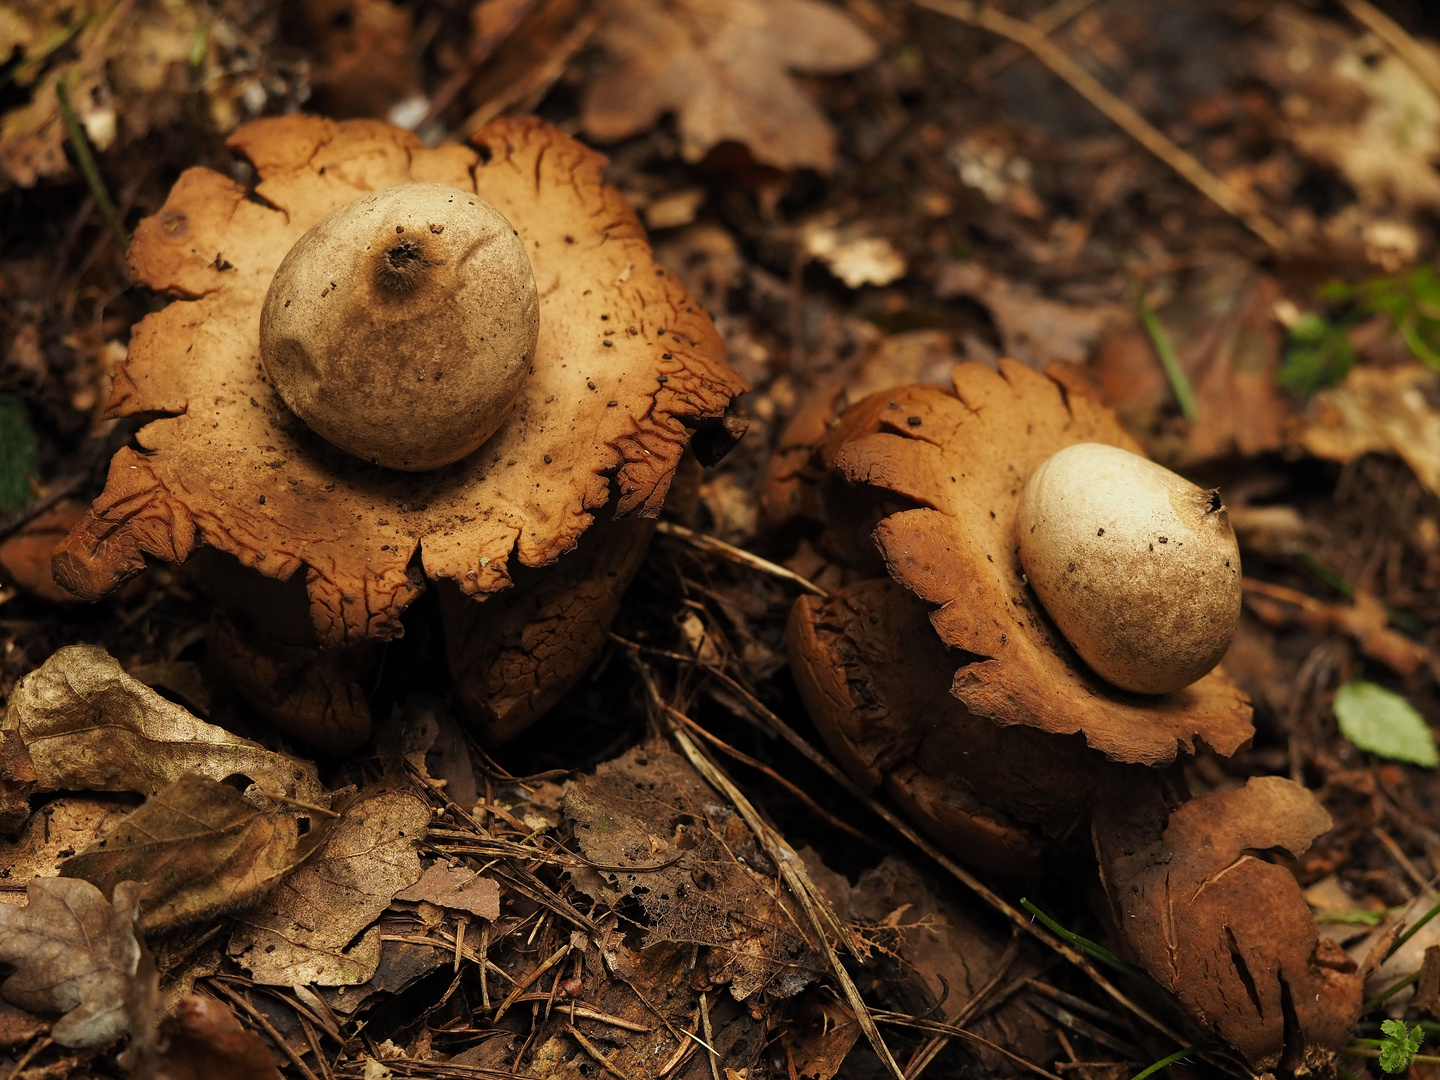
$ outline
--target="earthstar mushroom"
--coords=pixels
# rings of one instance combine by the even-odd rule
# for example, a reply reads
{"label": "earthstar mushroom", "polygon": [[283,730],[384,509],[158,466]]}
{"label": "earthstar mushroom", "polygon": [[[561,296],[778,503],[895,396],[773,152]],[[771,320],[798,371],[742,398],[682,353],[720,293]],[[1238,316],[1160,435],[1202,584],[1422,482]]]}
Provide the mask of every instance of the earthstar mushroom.
{"label": "earthstar mushroom", "polygon": [[[162,209],[139,225],[129,256],[134,280],[179,299],[137,324],[106,415],[154,417],[113,460],[105,490],[54,556],[56,579],[89,600],[110,591],[155,558],[176,564],[207,552],[196,571],[234,617],[225,659],[251,703],[306,742],[339,751],[363,742],[370,724],[363,691],[337,692],[365,648],[403,636],[405,610],[428,589],[437,588],[457,694],[487,737],[507,737],[535,718],[589,663],[644,552],[649,530],[691,436],[714,428],[723,438],[703,440],[719,453],[733,444],[736,418],[725,414],[745,383],[728,365],[715,327],[674,276],[655,262],[643,229],[622,195],[603,184],[604,158],[535,118],[497,120],[475,135],[475,146],[424,147],[415,136],[385,123],[295,116],[254,121],[233,133],[229,146],[254,162],[259,180],[253,192],[209,168],[183,172]],[[532,268],[539,300],[539,337],[508,416],[478,450],[451,464],[417,473],[379,467],[322,439],[285,404],[260,361],[259,317],[280,261],[314,224],[370,193],[419,181],[489,201],[512,226]]]}

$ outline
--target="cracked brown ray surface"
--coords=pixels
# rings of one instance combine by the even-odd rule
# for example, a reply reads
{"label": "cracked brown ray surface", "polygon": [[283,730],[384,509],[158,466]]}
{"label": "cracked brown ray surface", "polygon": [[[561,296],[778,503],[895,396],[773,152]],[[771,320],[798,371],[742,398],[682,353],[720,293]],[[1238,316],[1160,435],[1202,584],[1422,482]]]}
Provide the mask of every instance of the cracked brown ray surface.
{"label": "cracked brown ray surface", "polygon": [[1278,850],[1298,858],[1332,821],[1313,793],[1284,777],[1252,777],[1243,788],[1200,795],[1171,812],[1159,783],[1137,783],[1113,792],[1097,806],[1093,825],[1095,845],[1115,927],[1133,956],[1156,981],[1173,992],[1198,1025],[1239,1049],[1254,1067],[1290,1073],[1314,1068],[1347,1043],[1361,1005],[1362,980],[1353,961],[1332,942],[1320,942],[1315,921],[1293,874],[1263,855]]}
{"label": "cracked brown ray surface", "polygon": [[976,362],[956,366],[953,390],[923,385],[882,392],[852,407],[832,430],[822,453],[828,468],[886,502],[911,506],[882,518],[873,535],[892,577],[935,608],[929,618],[943,643],[966,654],[954,675],[952,693],[974,714],[1004,725],[1022,724],[1055,734],[1082,733],[1090,746],[1116,761],[1160,765],[1202,742],[1228,757],[1253,736],[1249,700],[1220,668],[1174,694],[1152,697],[1120,692],[1091,673],[1055,629],[1024,580],[1014,535],[1020,493],[1032,472],[1053,453],[1076,442],[1100,442],[1140,452],[1113,414],[1087,396],[1066,392],[1059,383],[1015,361],[1002,361],[998,373]]}
{"label": "cracked brown ray surface", "polygon": [[[482,598],[511,584],[512,558],[529,567],[545,566],[571,550],[613,494],[617,517],[657,513],[691,429],[722,414],[744,383],[728,366],[714,326],[673,275],[656,264],[640,224],[619,193],[601,184],[605,158],[536,119],[497,120],[475,136],[478,150],[454,145],[427,149],[411,134],[384,123],[295,116],[257,121],[237,130],[229,144],[253,163],[260,177],[253,193],[217,172],[196,167],[183,173],[160,212],[139,225],[129,256],[135,283],[183,298],[137,324],[107,412],[110,417],[161,415],[138,432],[139,447],[116,454],[104,492],[55,556],[56,578],[84,598],[96,599],[142,569],[147,556],[177,563],[207,544],[276,579],[303,574],[317,637],[331,647],[398,636],[400,612],[425,588],[425,578],[451,580],[465,596]],[[481,195],[510,219],[530,255],[539,292],[541,329],[533,373],[504,427],[472,456],[423,475],[387,472],[331,448],[288,411],[266,381],[258,351],[258,314],[274,270],[293,243],[317,220],[367,191],[411,181],[439,181]]]}

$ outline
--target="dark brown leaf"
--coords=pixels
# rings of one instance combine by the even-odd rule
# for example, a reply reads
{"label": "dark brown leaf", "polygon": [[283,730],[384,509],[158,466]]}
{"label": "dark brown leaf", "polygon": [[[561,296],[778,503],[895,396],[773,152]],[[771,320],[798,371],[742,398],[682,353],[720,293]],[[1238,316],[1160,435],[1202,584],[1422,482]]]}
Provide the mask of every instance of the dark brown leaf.
{"label": "dark brown leaf", "polygon": [[131,1002],[135,997],[142,949],[134,928],[140,886],[130,881],[117,886],[113,906],[93,884],[70,878],[36,878],[27,885],[28,904],[24,907],[0,905],[0,960],[16,968],[1,988],[8,1001],[34,1012],[66,1013],[50,1031],[57,1044],[70,1047],[98,1047],[113,1041],[132,1027]]}
{"label": "dark brown leaf", "polygon": [[1201,795],[1170,812],[1158,784],[1132,784],[1111,794],[1096,810],[1094,837],[1115,926],[1130,952],[1154,979],[1173,993],[1200,1027],[1235,1046],[1257,1069],[1313,1067],[1345,1044],[1358,1017],[1362,985],[1353,962],[1337,950],[1321,948],[1315,922],[1292,873],[1261,856],[1270,850],[1302,855],[1315,837],[1331,828],[1331,819],[1312,793],[1285,778],[1267,776],[1251,778],[1244,788]]}
{"label": "dark brown leaf", "polygon": [[322,822],[307,814],[307,833],[303,843],[297,827],[300,814],[279,808],[262,811],[226,785],[193,775],[183,777],[157,794],[63,866],[65,875],[88,880],[108,893],[121,880],[141,882],[139,927],[146,932],[165,930],[248,906],[269,890],[312,851],[323,836]]}

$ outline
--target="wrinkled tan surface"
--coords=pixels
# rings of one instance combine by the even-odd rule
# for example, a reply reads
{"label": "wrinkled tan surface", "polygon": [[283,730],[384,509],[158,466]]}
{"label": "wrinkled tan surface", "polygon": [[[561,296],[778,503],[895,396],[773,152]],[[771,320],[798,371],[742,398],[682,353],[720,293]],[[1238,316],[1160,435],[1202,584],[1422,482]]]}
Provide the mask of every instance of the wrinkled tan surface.
{"label": "wrinkled tan surface", "polygon": [[835,165],[835,134],[823,112],[788,73],[837,74],[869,64],[879,52],[873,40],[845,13],[816,0],[613,0],[596,36],[611,59],[589,86],[581,110],[586,132],[602,140],[622,139],[651,127],[666,111],[676,112],[685,159],[696,162],[715,146],[730,139],[745,145],[758,162],[783,169],[811,168],[828,173]]}
{"label": "wrinkled tan surface", "polygon": [[423,901],[445,908],[467,912],[492,921],[500,917],[500,893],[498,883],[492,878],[477,875],[474,871],[461,866],[450,866],[437,862],[426,868],[419,881],[396,894],[395,899],[414,902]]}
{"label": "wrinkled tan surface", "polygon": [[[112,657],[97,646],[70,646],[57,651],[40,668],[21,679],[11,695],[2,727],[7,741],[23,749],[24,758],[8,758],[0,775],[6,782],[33,785],[33,790],[133,791],[150,796],[186,774],[197,774],[219,781],[236,774],[247,776],[268,793],[315,804],[325,797],[313,765],[277,753],[204,722],[126,674]],[[28,761],[27,775],[19,774]]]}
{"label": "wrinkled tan surface", "polygon": [[1,987],[7,1000],[33,1012],[66,1013],[52,1028],[51,1037],[63,1047],[101,1047],[125,1032],[130,1024],[127,1006],[133,997],[141,952],[134,925],[139,884],[127,882],[117,888],[113,904],[90,882],[58,877],[33,879],[27,886],[27,906],[0,905],[0,960],[16,968]]}
{"label": "wrinkled tan surface", "polygon": [[[105,492],[56,556],[56,575],[81,596],[96,598],[142,568],[145,556],[181,562],[200,544],[214,545],[274,579],[303,573],[319,640],[332,646],[398,635],[400,613],[425,586],[408,568],[417,554],[425,576],[453,580],[466,595],[481,596],[507,587],[512,556],[528,567],[548,564],[570,550],[614,491],[619,515],[657,513],[688,435],[686,424],[719,415],[744,383],[724,362],[719,336],[673,275],[655,265],[638,221],[618,193],[600,184],[604,158],[536,120],[498,120],[476,136],[491,160],[458,145],[425,150],[414,136],[381,122],[289,117],[258,121],[239,130],[230,140],[259,170],[258,201],[218,172],[194,168],[181,175],[163,209],[138,227],[130,258],[136,282],[186,298],[136,325],[126,366],[117,374],[110,416],[171,413],[140,430],[143,454],[124,449],[114,459]],[[259,308],[279,259],[312,223],[366,191],[411,180],[445,182],[480,194],[513,222],[531,259],[542,304],[536,369],[506,425],[471,458],[424,476],[384,472],[326,445],[285,409],[263,379],[256,340]]]}
{"label": "wrinkled tan surface", "polygon": [[380,959],[380,929],[372,925],[397,893],[422,877],[416,846],[423,839],[430,817],[429,807],[414,794],[383,792],[352,803],[331,829],[321,850],[259,904],[236,918],[240,926],[229,942],[228,952],[259,983],[288,986],[307,983],[321,986],[358,985],[373,976]]}
{"label": "wrinkled tan surface", "polygon": [[1000,375],[974,362],[955,368],[955,392],[919,385],[876,395],[846,413],[824,449],[828,465],[851,482],[919,505],[884,518],[873,534],[893,578],[936,607],[930,620],[943,643],[973,655],[956,670],[952,691],[973,713],[1003,724],[1023,724],[1056,734],[1083,733],[1088,744],[1116,761],[1154,765],[1168,762],[1202,741],[1222,755],[1232,754],[1252,737],[1251,710],[1245,695],[1218,669],[1189,687],[1163,697],[1144,698],[1114,690],[1088,671],[1055,631],[1024,582],[1016,553],[1015,524],[1020,492],[1037,466],[1060,448],[1084,441],[1138,449],[1111,414],[1088,397],[1063,393],[1058,383],[1014,361],[1001,361]]}
{"label": "wrinkled tan surface", "polygon": [[1317,952],[1319,932],[1293,874],[1254,854],[1278,848],[1298,857],[1332,823],[1313,794],[1285,777],[1252,777],[1243,789],[1214,792],[1195,798],[1170,814],[1158,789],[1135,784],[1098,807],[1093,830],[1103,881],[1122,940],[1147,972],[1175,995],[1199,1025],[1237,1047],[1257,1069],[1282,1065],[1286,1072],[1344,1045],[1358,1016],[1362,982],[1344,953]]}

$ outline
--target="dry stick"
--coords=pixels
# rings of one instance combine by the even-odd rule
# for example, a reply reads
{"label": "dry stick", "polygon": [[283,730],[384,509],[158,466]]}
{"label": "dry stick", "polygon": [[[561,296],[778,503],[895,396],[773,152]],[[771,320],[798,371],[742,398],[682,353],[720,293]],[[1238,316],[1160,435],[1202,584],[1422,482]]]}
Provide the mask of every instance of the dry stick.
{"label": "dry stick", "polygon": [[49,1035],[44,1035],[34,1041],[7,1076],[6,1080],[16,1080],[35,1057],[54,1042]]}
{"label": "dry stick", "polygon": [[[830,942],[825,922],[838,923],[838,917],[827,910],[828,920],[821,917],[820,909],[829,907],[823,897],[812,894],[798,869],[803,863],[784,839],[769,828],[746,798],[679,725],[672,721],[668,725],[672,737],[695,769],[731,802],[777,865],[788,889],[802,907],[814,930],[845,998],[877,1056],[897,1080],[905,1080],[904,1074],[885,1043],[859,991]],[[659,700],[661,715],[669,716]],[[656,688],[650,683],[651,695],[657,695]]]}
{"label": "dry stick", "polygon": [[547,960],[521,982],[516,984],[515,988],[502,1003],[496,1013],[493,1023],[497,1024],[508,1008],[532,985],[548,970],[563,959],[570,951],[572,947],[569,943],[563,945]]}
{"label": "dry stick", "polygon": [[822,598],[829,596],[825,590],[785,567],[765,559],[713,537],[674,523],[662,520],[656,524],[656,532],[681,539],[700,549],[715,552],[732,561],[796,584],[805,591]]}
{"label": "dry stick", "polygon": [[[1050,35],[1092,6],[1097,0],[1058,0],[1029,20],[1031,25],[1040,33]],[[1025,48],[1012,42],[981,58],[967,70],[965,78],[973,84],[982,82],[1025,55]]]}
{"label": "dry stick", "polygon": [[715,1048],[710,1018],[710,1010],[707,992],[702,990],[700,994],[700,1013],[701,1025],[704,1035],[706,1048],[713,1080],[720,1080],[719,1069],[719,1055]]}
{"label": "dry stick", "polygon": [[942,1032],[976,1043],[1002,1055],[1027,1069],[1049,1080],[1061,1080],[1061,1078],[1023,1057],[979,1035],[954,1025],[931,1021],[915,1020],[902,1014],[888,1013],[878,1013],[882,1021],[898,1026],[916,1028],[922,1030]]}
{"label": "dry stick", "polygon": [[1052,935],[1027,915],[1009,904],[918,833],[891,810],[859,787],[842,771],[781,719],[726,675],[709,668],[703,669],[719,675],[746,698],[748,702],[781,737],[851,795],[862,802],[873,812],[995,910],[1081,970],[1113,1000],[1161,1034],[1180,1045],[1188,1045],[1183,1039],[1131,1000],[1103,976],[1088,959]]}
{"label": "dry stick", "polygon": [[[994,972],[986,982],[955,1015],[949,1022],[958,1027],[963,1026],[978,1008],[980,1004],[1004,976],[1018,954],[1020,939],[1018,933],[1012,929],[1012,936]],[[918,1049],[911,1061],[907,1065],[907,1080],[916,1080],[920,1075],[944,1049],[952,1039],[950,1035],[936,1035]]]}
{"label": "dry stick", "polygon": [[1350,15],[1370,30],[1395,52],[1436,94],[1440,96],[1440,63],[1402,27],[1365,0],[1341,0]]}
{"label": "dry stick", "polygon": [[281,1052],[286,1055],[306,1080],[318,1080],[313,1071],[304,1063],[302,1058],[289,1043],[274,1027],[266,1016],[242,995],[238,994],[222,982],[211,980],[211,986],[241,1008],[270,1038]]}
{"label": "dry stick", "polygon": [[568,1033],[574,1038],[584,1051],[601,1066],[603,1070],[621,1080],[631,1080],[628,1076],[611,1063],[597,1046],[588,1039],[572,1024],[567,1024]]}
{"label": "dry stick", "polygon": [[1236,218],[1273,249],[1284,250],[1288,245],[1286,234],[1247,199],[1144,119],[1141,115],[1103,85],[1030,23],[1007,15],[989,6],[978,6],[970,0],[914,0],[922,7],[989,31],[1024,46],[1045,66],[1067,83],[1119,127],[1225,211]]}
{"label": "dry stick", "polygon": [[671,713],[695,734],[709,742],[726,755],[762,773],[785,788],[807,805],[811,810],[835,827],[872,846],[878,846],[875,841],[862,831],[822,807],[800,787],[770,767],[730,745],[682,713],[675,709]]}

